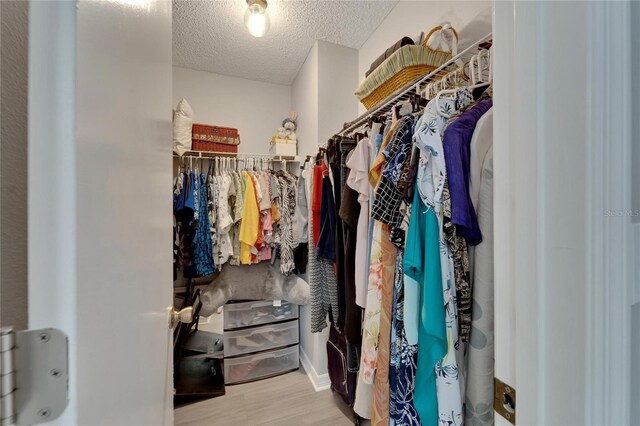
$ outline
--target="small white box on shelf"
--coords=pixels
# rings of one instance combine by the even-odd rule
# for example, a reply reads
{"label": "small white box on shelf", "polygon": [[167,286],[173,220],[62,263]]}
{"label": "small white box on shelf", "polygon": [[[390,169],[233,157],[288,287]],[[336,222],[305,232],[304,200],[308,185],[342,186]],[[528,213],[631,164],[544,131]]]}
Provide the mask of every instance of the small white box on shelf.
{"label": "small white box on shelf", "polygon": [[273,138],[271,142],[270,149],[270,154],[274,155],[285,156],[297,156],[297,142],[289,140],[277,138]]}

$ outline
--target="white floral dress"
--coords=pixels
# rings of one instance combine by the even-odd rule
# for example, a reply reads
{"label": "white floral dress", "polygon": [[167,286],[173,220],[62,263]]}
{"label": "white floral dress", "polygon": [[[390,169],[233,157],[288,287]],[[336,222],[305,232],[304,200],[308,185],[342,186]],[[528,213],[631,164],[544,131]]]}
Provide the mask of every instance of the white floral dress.
{"label": "white floral dress", "polygon": [[[440,259],[442,275],[443,300],[445,307],[445,319],[448,354],[435,365],[439,425],[445,426],[461,425],[464,421],[459,372],[457,361],[459,344],[458,339],[458,319],[457,315],[455,281],[453,257],[450,249],[446,242],[443,227],[442,195],[446,176],[446,167],[442,142],[442,135],[447,117],[438,113],[438,109],[448,115],[452,114],[456,109],[456,103],[454,99],[442,98],[437,101],[433,100],[427,105],[425,112],[417,126],[414,138],[414,142],[421,152],[416,181],[416,186],[423,202],[434,210],[438,220],[439,230]],[[407,309],[407,300],[405,300],[405,312]],[[419,343],[418,351],[422,350]],[[412,299],[417,302],[417,298]]]}

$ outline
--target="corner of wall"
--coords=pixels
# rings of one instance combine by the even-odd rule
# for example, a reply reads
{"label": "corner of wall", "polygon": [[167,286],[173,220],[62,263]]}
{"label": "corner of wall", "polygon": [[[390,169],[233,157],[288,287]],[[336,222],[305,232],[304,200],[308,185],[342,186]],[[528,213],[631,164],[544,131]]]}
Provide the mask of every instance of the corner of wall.
{"label": "corner of wall", "polygon": [[318,116],[318,42],[316,42],[310,50],[291,87],[291,108],[298,113],[298,127],[297,131],[298,141],[298,155],[311,155],[316,151],[318,144],[317,136]]}
{"label": "corner of wall", "polygon": [[323,369],[319,370],[316,368],[315,364],[312,360],[307,354],[302,346],[300,346],[300,360],[303,367],[306,373],[316,392],[328,389],[330,388],[330,379],[325,365],[324,364]]}

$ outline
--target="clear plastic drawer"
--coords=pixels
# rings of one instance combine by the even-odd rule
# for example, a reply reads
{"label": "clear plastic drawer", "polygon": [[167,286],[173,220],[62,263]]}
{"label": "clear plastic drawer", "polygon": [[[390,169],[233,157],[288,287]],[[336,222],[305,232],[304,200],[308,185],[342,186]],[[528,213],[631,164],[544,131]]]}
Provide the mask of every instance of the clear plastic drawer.
{"label": "clear plastic drawer", "polygon": [[229,358],[224,360],[225,384],[242,383],[285,373],[299,368],[299,346],[296,345],[292,347],[235,358]]}
{"label": "clear plastic drawer", "polygon": [[223,309],[224,315],[224,329],[227,330],[288,320],[298,318],[298,305],[284,301],[282,301],[281,306],[274,306],[272,301],[261,300],[263,301],[255,301],[236,303],[229,303],[225,305]]}
{"label": "clear plastic drawer", "polygon": [[280,347],[287,346],[298,343],[299,337],[298,320],[288,322],[261,326],[258,327],[224,332],[224,353],[225,357],[257,352]]}

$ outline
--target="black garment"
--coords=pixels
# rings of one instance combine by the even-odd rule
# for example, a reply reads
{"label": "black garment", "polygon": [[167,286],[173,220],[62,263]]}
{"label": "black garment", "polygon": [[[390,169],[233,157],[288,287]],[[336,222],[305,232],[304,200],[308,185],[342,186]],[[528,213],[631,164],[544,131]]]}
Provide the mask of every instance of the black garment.
{"label": "black garment", "polygon": [[335,239],[336,231],[336,212],[330,178],[326,175],[323,179],[322,201],[320,214],[321,222],[320,233],[317,246],[317,255],[332,262],[336,261],[336,243]]}
{"label": "black garment", "polygon": [[[340,157],[341,153],[339,147],[340,139],[330,139],[327,144],[327,155],[329,171],[333,179],[333,183],[332,194],[335,200],[334,213],[336,219],[335,226],[335,231],[333,235],[336,253],[335,264],[336,275],[338,287],[338,308],[339,310],[338,321],[335,325],[339,332],[342,333],[344,328],[345,299],[344,288],[344,281],[342,273],[344,254],[344,245],[342,237],[342,223],[338,215],[341,199],[342,187],[340,173]],[[323,196],[324,194],[324,186],[323,188]]]}
{"label": "black garment", "polygon": [[345,240],[344,272],[345,290],[345,321],[344,334],[350,344],[360,347],[362,335],[362,308],[355,303],[356,295],[355,272],[355,255],[357,240],[357,227],[360,210],[360,204],[358,201],[358,192],[354,190],[349,186],[345,186],[340,212],[340,216],[344,222]]}
{"label": "black garment", "polygon": [[339,214],[344,190],[346,186],[346,182],[348,170],[346,166],[346,159],[349,152],[354,149],[356,145],[355,141],[342,139],[342,138],[329,141],[328,148],[329,160],[334,180],[334,192],[336,223],[336,273],[338,281],[338,303],[340,311],[340,320],[337,325],[338,329],[343,333],[345,325],[345,319],[347,315],[347,301],[345,275],[345,234],[343,222]]}
{"label": "black garment", "polygon": [[308,260],[308,243],[300,243],[293,251],[294,260],[295,266],[294,273],[299,275],[306,273],[307,266]]}

